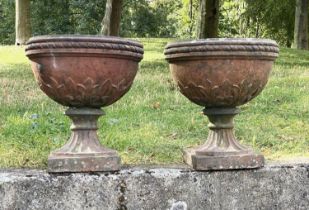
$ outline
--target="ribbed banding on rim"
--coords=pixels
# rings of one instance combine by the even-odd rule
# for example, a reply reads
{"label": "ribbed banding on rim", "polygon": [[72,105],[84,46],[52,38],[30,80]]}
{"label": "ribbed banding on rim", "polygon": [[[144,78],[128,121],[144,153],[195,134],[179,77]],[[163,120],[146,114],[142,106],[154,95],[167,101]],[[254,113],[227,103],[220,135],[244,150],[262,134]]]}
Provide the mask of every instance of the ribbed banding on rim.
{"label": "ribbed banding on rim", "polygon": [[209,39],[189,41],[177,42],[168,44],[165,48],[164,54],[165,54],[167,60],[191,59],[203,57],[223,57],[227,56],[238,57],[256,57],[262,59],[268,59],[273,60],[278,57],[279,49],[277,44],[275,41],[267,39],[238,38],[220,38],[216,39]]}
{"label": "ribbed banding on rim", "polygon": [[[31,55],[40,54],[48,52],[66,53],[66,50],[74,51],[75,50],[81,52],[84,50],[88,53],[98,53],[116,55],[124,55],[134,57],[139,60],[143,58],[143,45],[136,41],[121,38],[117,37],[93,36],[79,35],[71,35],[67,36],[63,35],[56,35],[54,36],[40,36],[34,37],[29,40],[27,44],[26,51],[26,55],[31,56]],[[93,52],[91,51],[93,48]]]}

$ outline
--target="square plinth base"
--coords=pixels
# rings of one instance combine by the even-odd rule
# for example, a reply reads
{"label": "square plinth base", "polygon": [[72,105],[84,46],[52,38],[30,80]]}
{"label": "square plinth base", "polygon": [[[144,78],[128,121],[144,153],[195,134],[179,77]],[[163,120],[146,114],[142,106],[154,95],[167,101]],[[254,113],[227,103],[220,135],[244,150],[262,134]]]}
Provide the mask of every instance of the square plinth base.
{"label": "square plinth base", "polygon": [[111,154],[107,155],[98,156],[84,156],[84,157],[80,155],[78,156],[60,156],[50,155],[48,159],[48,172],[51,173],[78,172],[101,172],[116,171],[120,170],[120,161],[121,163],[120,157],[116,154],[109,155]]}
{"label": "square plinth base", "polygon": [[208,170],[223,170],[246,169],[250,169],[262,167],[264,166],[264,156],[259,154],[247,154],[231,155],[221,156],[212,156],[200,155],[196,155],[194,149],[186,149],[183,156],[185,162],[189,165],[195,170],[207,171]]}

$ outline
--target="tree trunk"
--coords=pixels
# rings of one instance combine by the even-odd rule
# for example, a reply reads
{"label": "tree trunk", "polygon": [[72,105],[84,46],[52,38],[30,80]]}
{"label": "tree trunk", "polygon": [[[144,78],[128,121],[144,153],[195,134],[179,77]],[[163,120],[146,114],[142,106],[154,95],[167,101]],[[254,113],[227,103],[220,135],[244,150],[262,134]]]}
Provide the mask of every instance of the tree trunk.
{"label": "tree trunk", "polygon": [[219,0],[207,0],[206,3],[206,37],[209,38],[216,38],[218,37],[218,33],[219,15]]}
{"label": "tree trunk", "polygon": [[107,0],[106,3],[106,5],[104,17],[101,24],[102,26],[101,30],[101,34],[104,35],[109,36],[110,34],[111,17],[112,11],[112,6],[113,0]]}
{"label": "tree trunk", "polygon": [[102,35],[111,36],[119,36],[120,26],[121,17],[122,5],[122,0],[107,0],[106,5],[105,15],[102,22],[102,26],[101,33]]}
{"label": "tree trunk", "polygon": [[112,10],[111,24],[110,35],[113,36],[119,36],[120,28],[121,17],[122,7],[123,0],[115,0],[113,1]]}
{"label": "tree trunk", "polygon": [[200,3],[200,22],[199,27],[198,36],[200,39],[205,38],[214,38],[218,37],[218,33],[219,15],[219,0],[201,0]]}
{"label": "tree trunk", "polygon": [[28,41],[31,36],[31,31],[30,12],[30,0],[16,0],[15,5],[16,3],[16,10],[15,27],[16,37],[15,44],[18,45],[24,45]]}
{"label": "tree trunk", "polygon": [[190,0],[189,3],[189,19],[190,17],[189,31],[190,37],[192,37],[193,25],[193,0]]}
{"label": "tree trunk", "polygon": [[259,18],[256,18],[256,23],[255,36],[257,38],[259,38],[259,34],[260,28]]}
{"label": "tree trunk", "polygon": [[201,39],[206,38],[206,0],[200,0],[199,13],[199,17],[197,31],[198,38]]}
{"label": "tree trunk", "polygon": [[293,48],[300,49],[308,49],[308,0],[296,0],[295,20],[294,33],[294,39]]}
{"label": "tree trunk", "polygon": [[189,13],[190,21],[192,21],[193,15],[193,0],[190,0],[189,3]]}

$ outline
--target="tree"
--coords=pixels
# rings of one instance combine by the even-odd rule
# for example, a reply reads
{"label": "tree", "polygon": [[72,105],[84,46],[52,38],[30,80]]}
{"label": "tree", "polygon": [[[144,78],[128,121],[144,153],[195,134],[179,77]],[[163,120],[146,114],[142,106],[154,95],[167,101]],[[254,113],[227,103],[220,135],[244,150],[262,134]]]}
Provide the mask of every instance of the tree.
{"label": "tree", "polygon": [[294,35],[294,39],[293,48],[300,49],[308,49],[308,0],[296,0],[295,18]]}
{"label": "tree", "polygon": [[[282,46],[291,47],[294,41],[295,10],[296,0],[217,0],[220,4],[220,8],[216,9],[216,13],[220,18],[218,30],[216,26],[210,26],[206,21],[209,14],[206,8],[209,0],[100,0],[52,0],[48,1],[36,0],[30,0],[30,10],[32,35],[51,34],[99,34],[102,28],[104,22],[102,21],[104,14],[109,18],[110,22],[108,28],[110,32],[103,34],[117,35],[120,27],[120,35],[127,37],[172,37],[185,39],[195,37],[203,38],[212,36],[205,34],[213,29],[223,37],[247,37],[270,38],[275,40]],[[0,44],[14,44],[17,36],[15,34],[15,1],[18,3],[23,3],[29,0],[14,0],[0,0]],[[121,13],[121,26],[116,24],[120,22],[112,20],[113,11],[116,11],[120,20]],[[110,12],[105,12],[107,1],[109,1],[110,8]],[[28,19],[23,17],[19,20],[23,21]],[[199,30],[203,34],[199,37]]]}
{"label": "tree", "polygon": [[193,27],[192,21],[193,23],[193,0],[189,0],[189,17],[190,23],[189,27],[190,25],[189,30],[190,38],[192,34],[192,27],[193,29],[192,25]]}
{"label": "tree", "polygon": [[200,0],[199,13],[199,17],[197,29],[197,35],[199,39],[206,38],[206,0]]}
{"label": "tree", "polygon": [[15,44],[18,45],[24,45],[28,41],[31,36],[31,31],[30,12],[30,0],[16,0],[15,5],[16,3],[16,8],[15,15],[16,13],[15,21],[15,25],[16,37]]}
{"label": "tree", "polygon": [[106,8],[104,17],[102,21],[102,25],[101,34],[109,36],[119,36],[120,26],[121,17],[122,5],[122,0],[107,0],[106,4]]}
{"label": "tree", "polygon": [[202,39],[203,38],[214,38],[218,37],[219,16],[219,0],[200,0],[200,18],[198,32],[198,38]]}
{"label": "tree", "polygon": [[10,0],[0,0],[0,44],[8,45],[9,44],[15,43],[15,2]]}
{"label": "tree", "polygon": [[281,46],[291,47],[291,43],[293,42],[294,24],[295,20],[295,1],[287,0],[245,0],[245,10],[241,15],[244,21],[245,27],[245,33],[247,37],[268,38],[275,39]]}
{"label": "tree", "polygon": [[[175,28],[175,35],[171,35],[174,36],[186,38],[192,38],[197,36],[197,33],[199,29],[197,26],[200,20],[199,6],[200,0],[180,0],[182,1],[178,1],[178,5],[175,5],[175,1],[173,1],[174,9],[171,10],[170,13],[169,17],[173,17],[176,20],[174,24]],[[193,30],[196,29],[198,30]]]}
{"label": "tree", "polygon": [[[182,6],[182,0],[158,0],[154,1],[144,0],[125,0],[123,4],[122,18],[121,23],[121,35],[128,37],[176,37],[176,31],[181,31],[181,27],[185,25],[178,20],[181,18],[180,9]],[[188,33],[186,30],[186,34]]]}

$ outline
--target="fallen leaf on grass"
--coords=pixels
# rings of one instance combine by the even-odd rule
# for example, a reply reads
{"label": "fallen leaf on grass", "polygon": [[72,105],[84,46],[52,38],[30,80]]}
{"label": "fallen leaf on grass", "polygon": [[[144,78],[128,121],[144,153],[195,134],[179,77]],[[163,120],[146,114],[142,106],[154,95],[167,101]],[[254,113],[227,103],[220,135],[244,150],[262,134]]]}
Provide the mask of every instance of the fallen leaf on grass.
{"label": "fallen leaf on grass", "polygon": [[155,109],[159,109],[160,107],[160,102],[154,102],[156,103],[152,104],[152,108]]}

